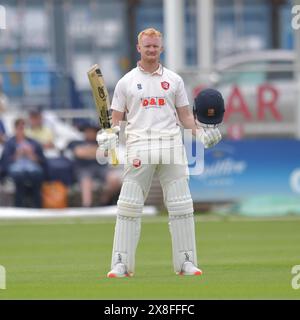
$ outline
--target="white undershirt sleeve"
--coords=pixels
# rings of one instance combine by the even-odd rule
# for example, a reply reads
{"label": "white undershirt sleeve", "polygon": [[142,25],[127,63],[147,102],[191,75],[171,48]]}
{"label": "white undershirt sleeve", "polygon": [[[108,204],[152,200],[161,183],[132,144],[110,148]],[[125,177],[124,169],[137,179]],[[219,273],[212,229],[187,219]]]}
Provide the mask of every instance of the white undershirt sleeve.
{"label": "white undershirt sleeve", "polygon": [[113,97],[111,105],[111,109],[121,112],[124,112],[126,107],[126,93],[125,91],[126,89],[124,85],[124,81],[121,80],[123,79],[120,79],[117,84],[115,88]]}
{"label": "white undershirt sleeve", "polygon": [[184,83],[181,77],[179,77],[178,80],[178,84],[175,96],[175,106],[178,107],[188,106],[189,104],[189,103],[186,91],[184,85]]}

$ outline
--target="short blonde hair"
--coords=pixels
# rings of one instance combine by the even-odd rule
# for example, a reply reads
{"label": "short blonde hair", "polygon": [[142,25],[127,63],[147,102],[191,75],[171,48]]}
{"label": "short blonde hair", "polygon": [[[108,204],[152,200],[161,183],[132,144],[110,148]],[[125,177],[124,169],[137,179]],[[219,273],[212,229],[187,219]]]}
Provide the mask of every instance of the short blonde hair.
{"label": "short blonde hair", "polygon": [[160,37],[162,40],[162,33],[159,31],[153,28],[149,28],[145,29],[139,33],[137,39],[138,37],[138,43],[140,43],[143,36],[151,36],[149,37],[153,36]]}

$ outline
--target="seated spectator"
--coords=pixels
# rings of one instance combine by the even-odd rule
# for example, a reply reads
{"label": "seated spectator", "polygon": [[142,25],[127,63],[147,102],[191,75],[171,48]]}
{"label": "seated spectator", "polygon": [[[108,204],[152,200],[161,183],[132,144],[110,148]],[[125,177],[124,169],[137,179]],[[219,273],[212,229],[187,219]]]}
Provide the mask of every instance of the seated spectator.
{"label": "seated spectator", "polygon": [[31,108],[29,111],[28,126],[26,129],[26,136],[33,139],[37,141],[42,145],[44,149],[50,149],[55,147],[54,144],[54,136],[52,130],[43,123],[42,108],[40,107],[34,107],[36,108]]}
{"label": "seated spectator", "polygon": [[1,119],[0,120],[0,144],[3,144],[6,138],[6,134],[4,125]]}
{"label": "seated spectator", "polygon": [[93,200],[93,185],[95,178],[104,184],[102,189],[101,187],[100,202],[102,205],[106,205],[110,204],[113,198],[119,193],[121,186],[121,180],[119,176],[115,171],[110,169],[107,165],[101,165],[97,162],[96,157],[97,148],[96,135],[98,130],[98,126],[92,123],[88,123],[83,127],[84,141],[74,141],[70,143],[68,147],[72,150],[74,157],[74,172],[76,180],[80,182],[81,198],[82,206],[87,207],[92,206]]}
{"label": "seated spectator", "polygon": [[[0,118],[0,144],[1,150],[0,148],[0,153],[2,153],[2,146],[1,146],[4,142],[6,137],[5,134],[5,128],[2,121],[1,120]],[[0,182],[2,182],[2,179],[4,175],[4,171],[1,159],[0,160]]]}
{"label": "seated spectator", "polygon": [[[41,145],[36,141],[25,136],[25,120],[20,118],[14,122],[15,135],[5,142],[1,160],[5,174],[13,179],[15,186],[15,206],[18,207],[30,206],[40,208],[42,204],[41,197],[41,188],[46,172],[46,162]],[[29,197],[33,202],[28,206],[27,202]]]}
{"label": "seated spectator", "polygon": [[1,75],[0,76],[0,113],[2,113],[6,111],[7,111],[8,107],[8,103],[9,103],[8,99],[5,93],[4,94],[3,85],[3,79]]}
{"label": "seated spectator", "polygon": [[[0,120],[0,145],[1,149],[0,150],[0,155],[2,152],[2,144],[5,142],[6,138],[6,133],[4,125],[1,119]],[[2,166],[2,162],[0,159],[0,182],[1,182],[4,175],[3,164]]]}

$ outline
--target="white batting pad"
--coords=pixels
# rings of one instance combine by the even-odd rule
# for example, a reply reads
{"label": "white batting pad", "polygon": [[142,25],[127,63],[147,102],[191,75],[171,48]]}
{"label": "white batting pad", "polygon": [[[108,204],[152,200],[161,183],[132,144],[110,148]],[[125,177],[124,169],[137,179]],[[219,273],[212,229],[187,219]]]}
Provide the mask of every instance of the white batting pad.
{"label": "white batting pad", "polygon": [[163,186],[164,192],[164,201],[170,215],[177,214],[183,215],[186,214],[193,213],[193,203],[190,192],[187,178],[182,178],[171,182]]}
{"label": "white batting pad", "polygon": [[197,258],[195,236],[195,232],[194,217],[192,213],[185,215],[170,215],[169,220],[169,227],[171,235],[172,240],[173,258],[174,272],[180,272],[185,261],[191,261],[197,267]]}
{"label": "white batting pad", "polygon": [[141,215],[144,203],[144,196],[143,191],[139,184],[133,181],[129,181],[125,180],[123,183],[119,197],[118,202],[118,214],[126,216],[132,216]]}
{"label": "white batting pad", "polygon": [[116,263],[121,262],[125,264],[129,273],[134,273],[135,265],[135,256],[136,250],[140,235],[141,225],[141,217],[129,217],[118,215],[116,222],[114,239],[111,269]]}
{"label": "white batting pad", "polygon": [[172,239],[173,259],[174,268],[175,272],[180,272],[183,264],[186,261],[191,261],[196,267],[197,263],[195,235],[195,229],[193,211],[193,202],[191,197],[187,178],[185,177],[171,182],[163,186],[165,203],[169,213],[169,227]]}
{"label": "white batting pad", "polygon": [[131,181],[124,181],[120,194],[118,202],[118,211],[115,230],[112,259],[112,268],[116,263],[121,262],[125,264],[128,272],[133,273],[135,266],[135,254],[140,235],[141,225],[141,216],[144,202],[144,198],[142,190],[138,183]]}

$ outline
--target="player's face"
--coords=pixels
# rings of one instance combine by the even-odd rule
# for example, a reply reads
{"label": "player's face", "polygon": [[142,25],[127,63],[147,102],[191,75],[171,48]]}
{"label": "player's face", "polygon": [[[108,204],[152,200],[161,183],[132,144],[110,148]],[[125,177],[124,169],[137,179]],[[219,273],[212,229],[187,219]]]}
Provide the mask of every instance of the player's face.
{"label": "player's face", "polygon": [[162,44],[162,40],[160,37],[144,35],[141,39],[139,44],[137,45],[137,49],[138,51],[141,55],[141,60],[150,63],[158,62],[160,57],[160,55],[163,49]]}

